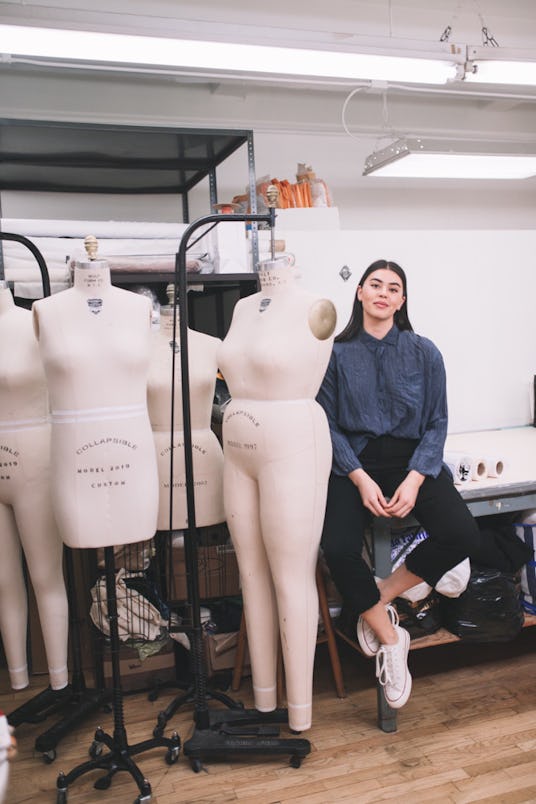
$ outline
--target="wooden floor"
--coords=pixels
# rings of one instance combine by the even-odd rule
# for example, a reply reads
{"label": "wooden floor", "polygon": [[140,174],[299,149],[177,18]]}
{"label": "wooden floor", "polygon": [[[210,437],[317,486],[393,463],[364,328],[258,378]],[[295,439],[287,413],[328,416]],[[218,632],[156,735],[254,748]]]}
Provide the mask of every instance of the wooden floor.
{"label": "wooden floor", "polygon": [[[151,783],[154,804],[222,804],[230,801],[245,804],[326,804],[330,802],[441,802],[501,804],[536,803],[536,628],[527,628],[512,644],[474,646],[456,643],[410,653],[410,664],[414,679],[413,695],[399,714],[397,734],[385,734],[377,728],[373,664],[342,642],[340,649],[348,697],[337,699],[331,679],[326,645],[319,645],[315,671],[314,726],[305,736],[310,740],[312,751],[297,770],[284,758],[209,763],[197,774],[182,754],[175,765],[165,763],[163,748],[137,756],[138,765]],[[11,768],[10,788],[6,804],[56,801],[56,779],[60,770],[67,772],[87,759],[96,726],[112,730],[112,716],[102,711],[85,722],[58,744],[56,760],[47,766],[34,750],[35,739],[55,721],[40,726],[24,724],[17,728],[19,753]],[[109,802],[120,804],[134,802],[139,791],[128,773],[118,773],[107,791],[92,788],[99,771],[79,777],[68,789],[68,803]],[[157,714],[172,698],[166,691],[153,703],[143,693],[124,697],[125,720],[130,744],[151,737]],[[41,689],[38,676],[30,689],[16,694],[9,691],[5,670],[0,670],[0,708],[8,713]],[[165,734],[176,728],[184,742],[192,730],[192,707],[188,704],[173,717]],[[252,705],[250,679],[245,678],[235,698]]]}

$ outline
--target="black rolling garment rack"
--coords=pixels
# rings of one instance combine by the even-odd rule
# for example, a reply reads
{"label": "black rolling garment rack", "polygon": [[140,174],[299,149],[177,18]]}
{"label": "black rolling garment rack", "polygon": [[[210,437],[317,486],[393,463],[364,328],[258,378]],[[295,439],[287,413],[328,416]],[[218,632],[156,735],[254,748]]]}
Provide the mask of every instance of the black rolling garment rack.
{"label": "black rolling garment rack", "polygon": [[[53,715],[61,713],[61,719],[45,732],[37,737],[35,743],[35,751],[42,753],[45,762],[50,763],[56,758],[56,748],[60,740],[64,737],[84,719],[106,703],[110,695],[105,690],[87,689],[82,668],[78,605],[74,588],[74,570],[72,553],[68,547],[64,546],[65,575],[69,613],[69,638],[72,650],[72,661],[71,682],[62,690],[53,690],[50,686],[7,715],[8,721],[14,728],[24,723],[34,724],[41,723]],[[46,263],[40,251],[32,241],[19,234],[0,232],[0,240],[7,240],[21,243],[29,249],[37,261],[41,274],[44,298],[50,296],[50,283]]]}
{"label": "black rolling garment rack", "polygon": [[[183,747],[184,754],[189,757],[192,769],[197,773],[202,769],[204,760],[227,760],[242,756],[289,756],[292,767],[299,767],[303,758],[310,753],[310,741],[300,738],[279,738],[279,725],[288,723],[287,709],[279,709],[266,713],[247,709],[226,696],[208,689],[201,621],[198,564],[198,531],[196,527],[190,406],[187,328],[188,322],[186,279],[186,253],[189,239],[195,230],[206,224],[223,224],[227,221],[240,222],[267,222],[274,234],[275,216],[275,201],[268,214],[216,214],[202,217],[190,224],[182,236],[175,262],[175,284],[178,290],[174,298],[173,340],[176,341],[176,310],[178,302],[180,313],[179,317],[185,471],[188,525],[184,538],[187,590],[190,613],[190,627],[174,630],[188,630],[191,644],[191,665],[193,680],[192,686],[172,701],[165,710],[159,713],[155,734],[162,734],[166,723],[183,703],[194,701],[194,731]],[[175,378],[175,349],[172,353],[171,404],[171,426],[170,475],[173,479],[174,388]],[[208,699],[216,699],[225,704],[227,709],[208,709]],[[170,542],[172,537],[172,494],[170,494]]]}

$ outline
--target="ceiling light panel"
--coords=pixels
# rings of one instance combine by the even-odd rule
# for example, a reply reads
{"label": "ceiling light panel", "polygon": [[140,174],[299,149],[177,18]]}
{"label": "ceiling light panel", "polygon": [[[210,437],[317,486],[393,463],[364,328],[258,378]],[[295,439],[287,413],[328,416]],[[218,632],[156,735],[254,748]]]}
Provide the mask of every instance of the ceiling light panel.
{"label": "ceiling light panel", "polygon": [[417,138],[399,139],[385,148],[369,155],[366,160],[363,175],[369,176],[395,178],[491,179],[523,179],[536,175],[536,146],[511,143],[479,143],[474,141],[467,143],[442,140],[438,141],[427,141]]}
{"label": "ceiling light panel", "polygon": [[460,61],[459,54],[455,56],[443,48],[434,53],[395,51],[388,53],[281,47],[220,42],[212,42],[79,31],[0,25],[0,52],[15,57],[100,63],[153,66],[203,75],[221,72],[229,74],[276,75],[317,79],[354,81],[358,80],[385,81],[391,80],[423,84],[442,84],[457,77]]}

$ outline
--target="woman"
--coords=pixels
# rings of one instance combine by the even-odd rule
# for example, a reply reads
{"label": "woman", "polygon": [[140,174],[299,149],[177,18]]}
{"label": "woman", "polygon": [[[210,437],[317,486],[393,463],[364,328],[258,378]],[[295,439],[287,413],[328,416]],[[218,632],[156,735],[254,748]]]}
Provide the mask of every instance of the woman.
{"label": "woman", "polygon": [[[408,317],[406,275],[397,263],[379,260],[368,267],[359,283],[350,321],[335,340],[331,358],[318,398],[329,420],[334,455],[322,541],[325,557],[334,581],[343,598],[345,612],[357,622],[357,637],[364,654],[376,657],[376,672],[390,706],[397,709],[405,704],[411,691],[411,676],[407,667],[409,634],[398,625],[397,615],[389,602],[423,580],[432,586],[449,570],[476,551],[480,540],[478,528],[442,463],[447,427],[446,379],[442,357],[433,342],[414,333]],[[363,534],[368,516],[405,517],[412,511],[429,535],[409,555],[404,563],[384,580],[376,579],[362,557]]]}

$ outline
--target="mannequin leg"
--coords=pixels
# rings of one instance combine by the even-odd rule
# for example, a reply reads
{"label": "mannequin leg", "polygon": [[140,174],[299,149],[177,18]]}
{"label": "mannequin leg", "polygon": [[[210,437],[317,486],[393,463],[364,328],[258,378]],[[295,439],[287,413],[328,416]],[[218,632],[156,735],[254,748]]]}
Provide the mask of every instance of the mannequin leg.
{"label": "mannequin leg", "polygon": [[29,683],[26,646],[28,613],[26,588],[22,568],[22,552],[12,508],[0,503],[0,543],[2,550],[2,557],[0,561],[0,631],[6,656],[12,689],[24,689]]}
{"label": "mannequin leg", "polygon": [[312,717],[312,695],[314,660],[318,627],[318,598],[315,576],[326,499],[329,464],[322,468],[323,456],[319,459],[315,449],[305,449],[289,460],[271,463],[261,475],[261,498],[263,502],[261,517],[264,541],[274,581],[279,615],[286,684],[289,725],[295,732],[310,729]]}
{"label": "mannequin leg", "polygon": [[69,616],[67,596],[63,574],[63,546],[54,522],[47,492],[49,486],[45,483],[39,489],[34,482],[31,489],[32,493],[25,493],[23,502],[15,507],[15,514],[21,541],[38,607],[40,622],[46,653],[51,687],[56,690],[64,688],[68,683],[67,657]]}
{"label": "mannequin leg", "polygon": [[277,706],[277,670],[278,632],[277,607],[269,565],[261,533],[257,482],[241,472],[228,461],[224,468],[224,499],[227,521],[235,550],[239,567],[252,671],[255,705],[258,710],[264,712],[273,711]]}

